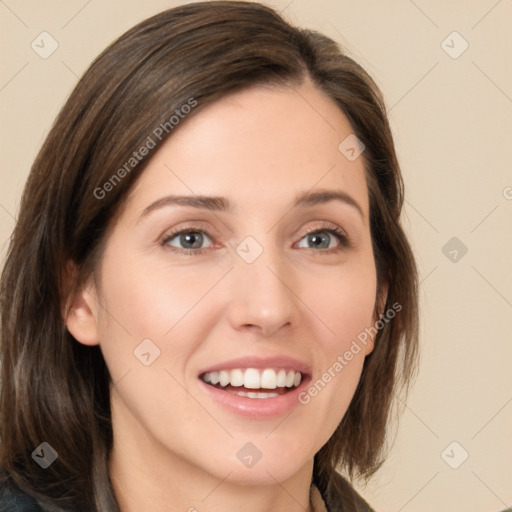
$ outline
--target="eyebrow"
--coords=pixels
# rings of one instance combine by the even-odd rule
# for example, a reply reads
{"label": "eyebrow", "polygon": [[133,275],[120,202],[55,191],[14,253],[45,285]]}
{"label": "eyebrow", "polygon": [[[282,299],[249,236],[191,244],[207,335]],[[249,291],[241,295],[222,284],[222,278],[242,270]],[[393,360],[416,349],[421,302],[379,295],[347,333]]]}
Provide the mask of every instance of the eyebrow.
{"label": "eyebrow", "polygon": [[[201,195],[185,196],[169,195],[157,200],[145,208],[139,217],[138,222],[154,211],[169,206],[185,206],[217,212],[229,212],[233,210],[232,204],[226,197],[218,196],[207,196]],[[322,189],[314,192],[303,192],[296,197],[293,207],[305,208],[314,206],[332,201],[338,201],[355,208],[360,215],[364,220],[364,213],[360,205],[349,195],[343,191],[335,190],[326,190]]]}

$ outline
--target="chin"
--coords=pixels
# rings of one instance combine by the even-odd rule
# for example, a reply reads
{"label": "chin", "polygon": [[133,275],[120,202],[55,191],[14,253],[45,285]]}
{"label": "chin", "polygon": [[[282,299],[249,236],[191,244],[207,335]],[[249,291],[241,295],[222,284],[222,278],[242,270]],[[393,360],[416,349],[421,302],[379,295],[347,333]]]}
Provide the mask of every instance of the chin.
{"label": "chin", "polygon": [[[215,473],[221,480],[229,474],[227,481],[242,485],[274,485],[278,482],[284,482],[303,469],[308,463],[312,464],[314,453],[309,450],[288,447],[286,443],[277,438],[274,442],[270,442],[262,437],[261,442],[255,439],[254,443],[245,440],[235,443],[237,447],[234,457],[228,457],[225,451],[214,458],[216,464]],[[218,462],[224,455],[224,462],[219,466]]]}
{"label": "chin", "polygon": [[232,472],[227,479],[229,482],[240,485],[267,486],[274,485],[278,482],[281,483],[290,479],[304,467],[304,462],[295,461],[295,463],[286,465],[281,461],[277,460],[267,461],[266,466],[261,459],[256,465],[251,468],[240,467],[238,464],[231,468]]}

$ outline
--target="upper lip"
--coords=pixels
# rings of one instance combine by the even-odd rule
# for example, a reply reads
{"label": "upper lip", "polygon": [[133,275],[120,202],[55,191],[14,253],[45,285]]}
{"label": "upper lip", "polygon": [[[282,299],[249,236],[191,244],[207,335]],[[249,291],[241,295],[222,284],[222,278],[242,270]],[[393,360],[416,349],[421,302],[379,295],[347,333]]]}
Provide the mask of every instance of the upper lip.
{"label": "upper lip", "polygon": [[256,368],[257,369],[273,368],[297,371],[304,375],[309,375],[311,372],[311,366],[296,359],[285,356],[277,356],[264,358],[262,357],[248,356],[229,360],[208,367],[203,369],[199,372],[199,375],[216,371],[238,369]]}

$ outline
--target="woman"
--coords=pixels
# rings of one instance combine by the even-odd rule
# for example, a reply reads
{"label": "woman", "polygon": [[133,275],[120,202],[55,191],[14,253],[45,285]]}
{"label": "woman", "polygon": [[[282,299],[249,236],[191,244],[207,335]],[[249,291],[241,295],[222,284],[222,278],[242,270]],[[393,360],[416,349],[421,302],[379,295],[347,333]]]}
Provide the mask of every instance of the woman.
{"label": "woman", "polygon": [[401,176],[381,95],[371,78],[327,36],[290,26],[272,9],[252,2],[204,2],[171,9],[138,24],[105,50],[85,73],[61,111],[30,172],[2,277],[2,345],[1,468],[4,509],[77,511],[196,510],[351,511],[372,510],[348,482],[355,477],[369,478],[383,461],[388,419],[396,391],[406,389],[415,367],[417,348],[417,278],[413,256],[399,221],[403,198]]}

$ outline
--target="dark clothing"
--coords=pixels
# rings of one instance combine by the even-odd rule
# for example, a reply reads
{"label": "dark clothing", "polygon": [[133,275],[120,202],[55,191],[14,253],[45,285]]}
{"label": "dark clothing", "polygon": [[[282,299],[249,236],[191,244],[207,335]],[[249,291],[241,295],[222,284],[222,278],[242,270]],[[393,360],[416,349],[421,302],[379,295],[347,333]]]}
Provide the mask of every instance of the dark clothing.
{"label": "dark clothing", "polygon": [[38,505],[36,501],[19,489],[15,490],[11,490],[5,487],[0,488],[0,512],[45,512],[45,510]]}

